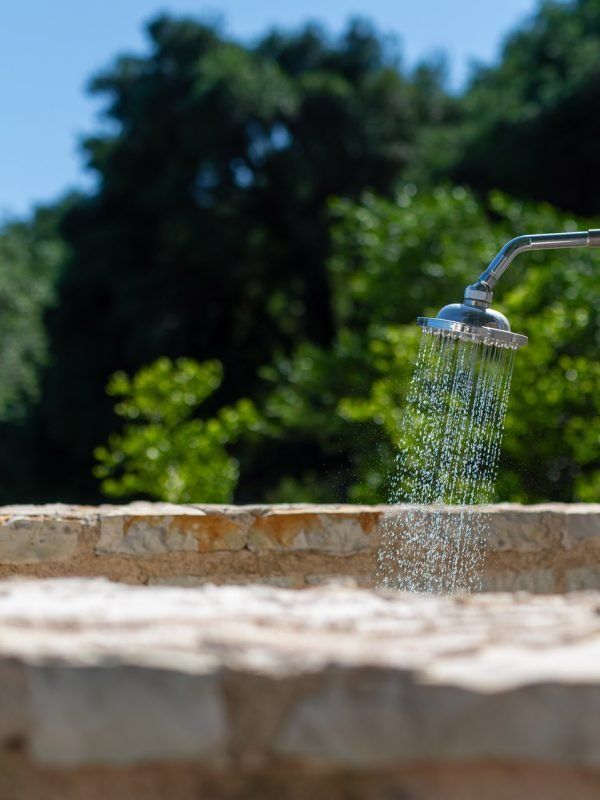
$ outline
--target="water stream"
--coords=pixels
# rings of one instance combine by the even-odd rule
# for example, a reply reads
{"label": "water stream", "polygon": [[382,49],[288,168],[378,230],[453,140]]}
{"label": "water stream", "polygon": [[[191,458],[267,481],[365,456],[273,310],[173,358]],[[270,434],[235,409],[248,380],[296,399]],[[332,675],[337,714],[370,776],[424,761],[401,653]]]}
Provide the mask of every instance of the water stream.
{"label": "water stream", "polygon": [[378,583],[383,587],[425,592],[475,591],[479,588],[488,521],[483,506],[492,500],[516,350],[506,347],[466,341],[425,329],[402,417],[400,446],[392,479],[391,502],[409,504],[405,514],[392,513],[384,519],[382,544],[378,556]]}

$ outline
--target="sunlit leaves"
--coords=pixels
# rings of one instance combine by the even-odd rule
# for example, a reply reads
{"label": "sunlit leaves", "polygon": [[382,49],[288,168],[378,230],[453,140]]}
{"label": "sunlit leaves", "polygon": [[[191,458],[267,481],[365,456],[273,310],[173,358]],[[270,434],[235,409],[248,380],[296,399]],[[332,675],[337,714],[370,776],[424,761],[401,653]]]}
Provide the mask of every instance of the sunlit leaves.
{"label": "sunlit leaves", "polygon": [[95,455],[98,462],[94,473],[101,479],[103,493],[109,497],[128,497],[145,496],[172,502],[230,502],[239,476],[239,464],[227,449],[242,435],[258,428],[258,415],[252,403],[246,400],[221,408],[214,417],[205,420],[197,417],[198,407],[219,388],[222,380],[222,365],[217,361],[198,362],[183,357],[174,361],[160,358],[131,377],[121,372],[113,375],[107,388],[109,394],[120,399],[114,409],[126,422],[121,432],[111,435],[107,445],[96,448]]}

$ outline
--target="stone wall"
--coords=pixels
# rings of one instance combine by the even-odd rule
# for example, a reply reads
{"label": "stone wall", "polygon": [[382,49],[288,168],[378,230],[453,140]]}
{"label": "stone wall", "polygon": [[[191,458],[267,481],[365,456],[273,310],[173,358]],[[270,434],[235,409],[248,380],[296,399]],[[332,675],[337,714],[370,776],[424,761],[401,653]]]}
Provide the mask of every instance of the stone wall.
{"label": "stone wall", "polygon": [[125,586],[102,580],[9,581],[0,584],[0,800],[295,800],[572,800],[596,800],[600,795],[600,599],[595,593],[544,597],[519,594],[423,597],[340,587],[321,587],[298,592],[263,586],[181,588]]}
{"label": "stone wall", "polygon": [[391,523],[402,533],[410,523],[408,508],[340,506],[175,506],[141,503],[120,507],[7,507],[0,509],[0,580],[0,607],[0,800],[306,800],[538,800],[597,800],[600,796],[600,593],[572,591],[600,587],[600,505],[491,506],[483,567],[484,588],[511,591],[469,596],[419,596],[369,590],[382,530]]}
{"label": "stone wall", "polygon": [[[124,507],[18,506],[0,508],[0,578],[15,576],[53,577],[76,576],[102,576],[129,584],[197,586],[210,581],[217,584],[265,583],[282,587],[301,588],[348,578],[364,587],[373,583],[374,560],[384,520],[392,519],[400,532],[407,526],[407,508],[370,506],[179,506],[137,503]],[[525,590],[541,593],[558,593],[600,587],[600,505],[550,505],[524,506],[505,504],[490,507],[488,539],[483,558],[483,589],[504,591]]]}

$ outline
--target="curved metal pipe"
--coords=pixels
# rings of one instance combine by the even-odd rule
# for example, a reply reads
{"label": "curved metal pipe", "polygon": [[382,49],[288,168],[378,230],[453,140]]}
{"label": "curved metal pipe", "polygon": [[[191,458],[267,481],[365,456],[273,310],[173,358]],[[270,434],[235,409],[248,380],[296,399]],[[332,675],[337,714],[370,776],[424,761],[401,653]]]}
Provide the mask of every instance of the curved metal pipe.
{"label": "curved metal pipe", "polygon": [[479,278],[477,282],[467,287],[465,291],[465,304],[481,308],[487,308],[491,303],[493,289],[498,280],[519,253],[536,250],[582,247],[600,247],[600,229],[592,229],[587,231],[526,235],[519,236],[506,243]]}

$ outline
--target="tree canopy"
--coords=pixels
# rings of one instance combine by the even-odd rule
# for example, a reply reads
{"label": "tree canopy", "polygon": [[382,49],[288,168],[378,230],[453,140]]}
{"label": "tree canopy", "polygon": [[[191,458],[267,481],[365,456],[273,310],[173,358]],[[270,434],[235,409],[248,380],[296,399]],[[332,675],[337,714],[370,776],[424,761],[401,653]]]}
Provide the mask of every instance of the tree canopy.
{"label": "tree canopy", "polygon": [[83,146],[90,167],[97,176],[98,189],[67,212],[60,229],[70,251],[57,286],[58,304],[48,319],[53,363],[46,377],[43,405],[49,448],[57,447],[70,475],[78,463],[76,493],[94,492],[90,471],[90,452],[115,424],[104,390],[108,375],[117,370],[134,370],[161,356],[220,360],[226,367],[221,401],[257,392],[257,369],[300,338],[326,345],[334,333],[326,263],[328,247],[328,197],[335,195],[355,197],[366,187],[388,195],[414,152],[417,132],[424,120],[444,115],[439,98],[402,74],[394,56],[366,23],[354,22],[339,40],[331,40],[314,26],[296,35],[270,34],[253,47],[242,47],[199,22],[160,17],[149,25],[150,52],[144,57],[123,57],[91,83],[92,92],[104,97],[111,132],[87,138]]}
{"label": "tree canopy", "polygon": [[477,68],[470,86],[461,101],[461,118],[458,124],[443,128],[430,137],[428,158],[422,165],[424,173],[434,171],[437,177],[449,177],[479,190],[501,189],[518,197],[550,202],[564,210],[588,215],[600,213],[600,118],[597,112],[600,103],[600,0],[573,0],[569,2],[549,2],[545,0],[530,20],[506,39],[499,65]]}

